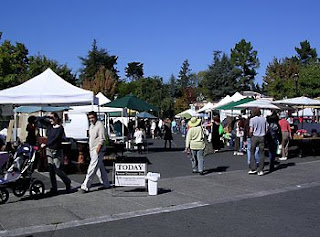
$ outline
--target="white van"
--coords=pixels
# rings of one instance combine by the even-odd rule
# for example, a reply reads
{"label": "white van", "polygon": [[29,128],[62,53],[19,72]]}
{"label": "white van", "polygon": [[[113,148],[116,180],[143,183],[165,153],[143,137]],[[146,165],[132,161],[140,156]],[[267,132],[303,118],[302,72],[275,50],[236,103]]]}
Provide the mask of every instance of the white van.
{"label": "white van", "polygon": [[87,134],[89,127],[89,122],[86,113],[71,113],[67,111],[68,112],[64,112],[63,120],[66,137],[77,139],[84,139],[88,138]]}

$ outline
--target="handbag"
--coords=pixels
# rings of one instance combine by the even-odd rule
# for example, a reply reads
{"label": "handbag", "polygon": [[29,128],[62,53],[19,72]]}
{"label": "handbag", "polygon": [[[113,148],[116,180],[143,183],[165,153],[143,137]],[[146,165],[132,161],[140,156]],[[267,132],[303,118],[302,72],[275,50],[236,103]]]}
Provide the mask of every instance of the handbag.
{"label": "handbag", "polygon": [[204,157],[210,154],[213,154],[214,152],[212,145],[208,138],[210,137],[208,136],[206,136],[204,131],[202,129],[203,134],[203,138],[205,145],[203,152],[203,155]]}

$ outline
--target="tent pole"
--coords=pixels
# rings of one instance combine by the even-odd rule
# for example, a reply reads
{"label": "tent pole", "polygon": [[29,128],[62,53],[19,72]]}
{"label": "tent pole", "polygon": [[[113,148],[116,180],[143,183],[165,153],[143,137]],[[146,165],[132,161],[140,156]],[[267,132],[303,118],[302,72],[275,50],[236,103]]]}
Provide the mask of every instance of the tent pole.
{"label": "tent pole", "polygon": [[17,113],[15,110],[14,115],[14,122],[13,137],[13,142],[16,142],[17,140]]}
{"label": "tent pole", "polygon": [[107,121],[106,120],[107,129],[108,137],[110,137],[110,120],[109,113],[107,113],[105,114]]}
{"label": "tent pole", "polygon": [[304,104],[302,107],[302,128],[303,130],[304,120]]}

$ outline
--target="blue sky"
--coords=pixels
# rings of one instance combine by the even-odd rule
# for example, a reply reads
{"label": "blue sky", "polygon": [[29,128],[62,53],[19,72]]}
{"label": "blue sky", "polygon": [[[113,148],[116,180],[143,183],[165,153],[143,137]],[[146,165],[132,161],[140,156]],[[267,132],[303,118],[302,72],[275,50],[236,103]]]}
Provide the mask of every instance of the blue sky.
{"label": "blue sky", "polygon": [[144,63],[145,76],[161,76],[167,82],[171,74],[177,76],[184,60],[188,58],[192,72],[196,72],[207,69],[212,62],[212,51],[219,50],[228,53],[243,38],[251,42],[258,55],[261,65],[255,81],[261,83],[268,63],[272,61],[274,57],[281,58],[297,54],[294,49],[302,41],[307,39],[320,54],[319,43],[320,43],[319,18],[320,2],[316,0],[297,1],[293,0],[267,0],[263,1],[251,0],[233,1],[223,0],[163,0],[159,1],[145,0],[120,0],[116,1],[104,0],[59,0],[53,1],[33,0],[29,1],[17,0],[1,0],[0,29],[3,33],[2,40],[7,39],[13,42],[20,42],[26,45],[31,55],[39,53],[56,60],[62,64],[67,64],[75,72],[82,66],[78,56],[84,57],[91,48],[93,39],[97,40],[98,46],[106,49],[112,55],[119,56],[117,68],[121,77],[124,77],[124,69],[129,62],[136,61]]}

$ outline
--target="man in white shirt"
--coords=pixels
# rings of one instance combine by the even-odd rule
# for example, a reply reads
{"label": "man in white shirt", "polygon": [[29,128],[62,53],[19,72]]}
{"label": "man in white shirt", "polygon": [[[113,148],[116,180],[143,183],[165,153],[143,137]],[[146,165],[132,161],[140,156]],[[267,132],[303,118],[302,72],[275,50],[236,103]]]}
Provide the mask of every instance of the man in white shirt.
{"label": "man in white shirt", "polygon": [[102,122],[97,120],[97,116],[96,112],[92,111],[88,113],[88,117],[91,124],[89,130],[89,144],[90,158],[91,158],[86,177],[82,184],[80,189],[83,193],[88,192],[91,186],[94,176],[97,175],[99,180],[102,185],[103,183],[103,188],[109,188],[110,184],[108,180],[107,173],[103,163],[103,157],[105,149],[104,142],[105,144],[105,130]]}

